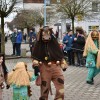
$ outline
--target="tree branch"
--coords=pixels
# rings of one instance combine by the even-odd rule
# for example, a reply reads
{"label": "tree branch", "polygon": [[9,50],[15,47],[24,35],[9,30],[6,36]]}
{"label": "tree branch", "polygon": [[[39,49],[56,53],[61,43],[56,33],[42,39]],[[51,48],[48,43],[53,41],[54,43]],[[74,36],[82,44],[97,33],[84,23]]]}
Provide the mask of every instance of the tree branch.
{"label": "tree branch", "polygon": [[6,16],[4,17],[7,17],[12,11],[14,7],[17,2],[16,1],[18,0],[12,0],[12,3],[9,8],[6,12]]}

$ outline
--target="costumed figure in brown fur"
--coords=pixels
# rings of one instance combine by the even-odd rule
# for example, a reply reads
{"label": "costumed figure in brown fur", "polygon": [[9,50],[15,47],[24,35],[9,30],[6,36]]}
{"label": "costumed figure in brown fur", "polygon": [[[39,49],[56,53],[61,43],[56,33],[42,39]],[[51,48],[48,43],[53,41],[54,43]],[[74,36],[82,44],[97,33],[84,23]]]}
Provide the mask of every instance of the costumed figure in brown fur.
{"label": "costumed figure in brown fur", "polygon": [[[54,83],[56,90],[56,95],[54,100],[64,100],[64,80],[63,71],[65,71],[67,67],[67,64],[65,60],[64,61],[64,57],[59,45],[56,39],[52,30],[53,29],[48,27],[50,26],[46,26],[41,29],[40,30],[37,37],[37,41],[34,48],[33,55],[33,68],[35,69],[35,73],[37,77],[37,73],[38,69],[39,68],[41,80],[41,96],[39,100],[48,100],[48,96],[50,89],[51,91],[50,87],[51,81]],[[37,66],[39,67],[36,67]]]}

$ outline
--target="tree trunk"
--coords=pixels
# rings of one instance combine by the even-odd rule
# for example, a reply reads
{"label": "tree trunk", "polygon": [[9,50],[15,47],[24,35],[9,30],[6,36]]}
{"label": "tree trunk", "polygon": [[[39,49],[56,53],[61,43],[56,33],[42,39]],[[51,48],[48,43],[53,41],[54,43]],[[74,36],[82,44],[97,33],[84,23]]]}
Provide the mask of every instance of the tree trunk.
{"label": "tree trunk", "polygon": [[4,27],[4,16],[1,16],[1,53],[4,53],[5,55],[5,40]]}
{"label": "tree trunk", "polygon": [[72,19],[72,29],[74,35],[74,16]]}

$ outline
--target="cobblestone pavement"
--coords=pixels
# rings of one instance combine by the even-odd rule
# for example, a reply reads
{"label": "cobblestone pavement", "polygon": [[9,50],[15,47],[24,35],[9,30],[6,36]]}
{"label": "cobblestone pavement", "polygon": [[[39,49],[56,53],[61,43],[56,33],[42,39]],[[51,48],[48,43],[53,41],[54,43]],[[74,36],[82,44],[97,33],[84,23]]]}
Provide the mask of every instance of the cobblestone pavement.
{"label": "cobblestone pavement", "polygon": [[[94,80],[95,82],[95,84],[93,85],[89,85],[85,83],[85,81],[87,73],[87,69],[84,67],[79,67],[71,66],[66,70],[68,71],[64,72],[65,80],[65,100],[100,100],[100,79],[99,75],[96,76]],[[17,62],[22,61],[23,61],[27,63],[30,70],[32,70],[31,66],[32,62],[31,64],[31,59],[29,58],[22,58],[22,59],[6,60],[6,64],[7,66],[9,71],[12,70],[13,67]],[[39,87],[35,86],[34,82],[32,82],[31,85],[32,92],[33,94],[31,98],[31,100],[38,100],[38,99],[40,95],[40,89]],[[8,90],[5,89],[3,93],[3,100],[12,100],[12,88],[11,88]],[[53,84],[52,85],[52,89],[53,93],[52,97],[50,94],[49,96],[49,100],[54,100],[53,97],[54,99],[55,90]]]}
{"label": "cobblestone pavement", "polygon": [[[5,45],[5,54],[7,55],[11,55],[13,53],[12,44],[10,40],[8,38],[8,41]],[[29,51],[30,50],[29,45],[29,44],[22,43],[21,45],[21,49],[25,49]],[[30,56],[30,52],[27,52],[26,55],[29,56]]]}
{"label": "cobblestone pavement", "polygon": [[[65,82],[65,100],[100,100],[100,79],[99,74],[95,77],[94,81],[95,83],[94,85],[90,85],[86,84],[85,80],[86,82],[87,69],[84,67],[79,67],[71,66],[66,70],[68,71],[64,72]],[[31,65],[32,63],[30,62],[32,62],[30,58],[20,58],[18,59],[6,60],[6,64],[8,68],[9,71],[12,70],[16,63],[20,61],[23,61],[27,63],[30,70],[32,70]],[[31,84],[32,94],[33,94],[31,98],[31,100],[38,100],[38,99],[40,95],[40,88],[36,86],[35,85],[33,81]],[[12,100],[12,88],[11,88],[7,90],[5,88],[3,91],[3,100]],[[49,100],[54,100],[53,97],[54,99],[55,91],[53,84],[52,87],[53,95],[51,95],[53,96],[49,95]],[[9,47],[6,43],[6,51],[8,47],[8,52],[9,50],[11,55],[11,44]],[[29,49],[28,45],[24,45],[26,44],[22,45],[23,49],[24,48],[28,47],[26,48]]]}

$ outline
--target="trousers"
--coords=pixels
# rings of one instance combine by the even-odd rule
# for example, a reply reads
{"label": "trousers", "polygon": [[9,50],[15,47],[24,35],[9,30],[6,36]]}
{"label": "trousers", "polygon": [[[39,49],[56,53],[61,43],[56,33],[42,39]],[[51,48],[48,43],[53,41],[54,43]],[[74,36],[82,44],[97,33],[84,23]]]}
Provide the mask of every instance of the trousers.
{"label": "trousers", "polygon": [[0,86],[0,100],[4,100],[2,98],[2,90]]}
{"label": "trousers", "polygon": [[98,69],[95,67],[89,67],[88,70],[87,80],[86,78],[87,81],[92,81],[92,80],[100,71],[100,69]]}
{"label": "trousers", "polygon": [[40,70],[41,80],[41,98],[40,96],[39,100],[48,100],[48,95],[50,91],[51,86],[51,82],[53,82],[56,89],[56,93],[55,98],[54,100],[64,100],[64,78],[62,68],[61,70],[60,65],[52,64],[51,66],[45,65],[47,64],[42,64],[42,66],[40,66]]}

